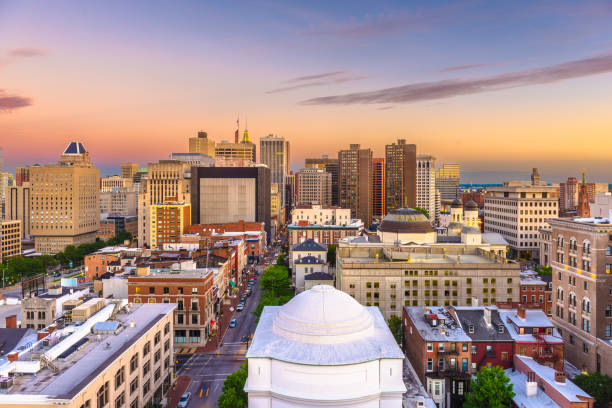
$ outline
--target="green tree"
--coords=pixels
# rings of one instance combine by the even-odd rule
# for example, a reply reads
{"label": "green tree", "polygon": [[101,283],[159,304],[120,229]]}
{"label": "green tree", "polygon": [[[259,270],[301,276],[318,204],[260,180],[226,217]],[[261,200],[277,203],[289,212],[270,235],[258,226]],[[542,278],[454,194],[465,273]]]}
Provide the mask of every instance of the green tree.
{"label": "green tree", "polygon": [[515,394],[510,380],[505,374],[503,368],[499,366],[489,367],[484,366],[476,375],[476,378],[472,378],[470,386],[470,392],[466,394],[466,399],[463,408],[499,408],[510,407],[512,398]]}
{"label": "green tree", "polygon": [[262,275],[261,280],[261,285],[263,289],[267,291],[271,291],[275,297],[280,296],[283,289],[289,288],[289,282],[288,269],[284,266],[279,265],[275,265],[266,269]]}
{"label": "green tree", "polygon": [[393,335],[397,343],[401,346],[403,338],[402,323],[401,318],[395,315],[393,315],[388,319],[388,324],[389,328]]}
{"label": "green tree", "polygon": [[336,264],[336,253],[337,245],[333,244],[329,244],[328,246],[327,259],[331,266],[335,266]]}
{"label": "green tree", "polygon": [[244,389],[244,388],[248,374],[248,361],[245,361],[236,372],[229,375],[224,382],[222,392],[217,402],[218,408],[243,408],[247,406],[248,400],[248,396]]}
{"label": "green tree", "polygon": [[595,399],[594,408],[607,408],[612,402],[612,377],[595,372],[575,376],[572,381]]}
{"label": "green tree", "polygon": [[414,211],[415,210],[423,214],[429,219],[429,215],[427,210],[419,207],[414,207]]}

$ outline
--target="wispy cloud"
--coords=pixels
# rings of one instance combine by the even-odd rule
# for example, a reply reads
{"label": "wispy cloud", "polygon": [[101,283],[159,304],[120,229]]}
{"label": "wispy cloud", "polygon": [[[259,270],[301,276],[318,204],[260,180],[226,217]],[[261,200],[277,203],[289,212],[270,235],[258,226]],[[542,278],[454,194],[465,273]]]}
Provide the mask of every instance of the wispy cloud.
{"label": "wispy cloud", "polygon": [[0,113],[13,111],[13,110],[33,105],[33,102],[31,98],[8,94],[5,90],[0,89]]}
{"label": "wispy cloud", "polygon": [[336,71],[299,77],[285,81],[285,83],[294,84],[292,85],[286,86],[267,91],[266,94],[271,94],[285,92],[303,88],[313,87],[337,84],[365,79],[370,77],[363,75],[351,76],[349,70],[345,70],[341,71]]}
{"label": "wispy cloud", "polygon": [[469,64],[452,66],[444,68],[439,71],[440,73],[444,73],[460,71],[468,70],[478,68],[490,66],[494,65],[496,64],[490,63],[479,63],[475,64]]}
{"label": "wispy cloud", "polygon": [[48,55],[47,50],[41,48],[31,47],[22,47],[18,48],[12,49],[8,51],[7,55],[11,57],[27,58],[31,57],[44,56]]}
{"label": "wispy cloud", "polygon": [[472,79],[456,79],[416,83],[379,90],[313,98],[300,102],[305,105],[348,104],[377,104],[410,103],[428,100],[442,99],[518,87],[550,83],[612,72],[612,54],[608,54],[549,66],[541,68],[517,71],[499,75]]}
{"label": "wispy cloud", "polygon": [[289,83],[294,82],[309,81],[311,80],[331,77],[336,77],[347,73],[351,71],[348,70],[342,70],[340,71],[336,71],[330,72],[311,75],[294,78],[286,81]]}

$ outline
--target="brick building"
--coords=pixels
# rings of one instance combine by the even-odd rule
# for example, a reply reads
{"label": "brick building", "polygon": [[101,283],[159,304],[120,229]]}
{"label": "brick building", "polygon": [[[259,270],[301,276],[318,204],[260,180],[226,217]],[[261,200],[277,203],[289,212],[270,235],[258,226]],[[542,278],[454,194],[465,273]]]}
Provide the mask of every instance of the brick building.
{"label": "brick building", "polygon": [[131,303],[173,303],[177,304],[174,314],[174,341],[177,346],[187,346],[196,347],[205,345],[215,325],[214,305],[216,291],[213,284],[213,270],[180,271],[169,273],[148,272],[148,268],[143,268],[138,271],[144,275],[128,277],[128,298]]}

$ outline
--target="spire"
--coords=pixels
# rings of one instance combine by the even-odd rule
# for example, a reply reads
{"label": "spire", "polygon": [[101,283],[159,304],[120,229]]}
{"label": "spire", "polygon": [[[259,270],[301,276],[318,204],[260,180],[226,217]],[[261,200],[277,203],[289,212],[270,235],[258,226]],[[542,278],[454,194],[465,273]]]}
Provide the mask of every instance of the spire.
{"label": "spire", "polygon": [[246,120],[245,123],[245,129],[243,135],[242,143],[250,143],[250,140],[248,130],[248,120]]}
{"label": "spire", "polygon": [[582,183],[583,185],[586,184],[585,172],[585,168],[582,168]]}
{"label": "spire", "polygon": [[238,114],[236,124],[237,122],[237,127],[235,131],[235,143],[237,144],[239,140],[239,116]]}

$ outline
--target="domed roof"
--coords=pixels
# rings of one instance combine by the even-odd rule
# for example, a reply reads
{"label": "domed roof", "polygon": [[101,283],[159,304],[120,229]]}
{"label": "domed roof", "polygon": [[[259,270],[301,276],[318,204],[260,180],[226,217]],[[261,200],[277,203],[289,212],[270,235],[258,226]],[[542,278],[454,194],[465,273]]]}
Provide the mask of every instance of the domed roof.
{"label": "domed roof", "polygon": [[472,200],[471,200],[466,204],[465,209],[465,210],[469,210],[474,211],[478,210],[478,206],[476,202]]}
{"label": "domed roof", "polygon": [[451,205],[451,208],[460,208],[462,207],[462,203],[460,199],[458,197],[454,199]]}
{"label": "domed roof", "polygon": [[316,285],[311,289],[300,293],[280,309],[273,322],[273,331],[277,334],[291,340],[309,343],[325,344],[351,341],[371,335],[374,329],[372,316],[365,307],[360,304],[351,296],[328,285]]}
{"label": "domed roof", "polygon": [[393,210],[385,216],[378,229],[378,231],[384,232],[401,233],[422,233],[435,232],[426,216],[420,212],[411,208],[401,208]]}

